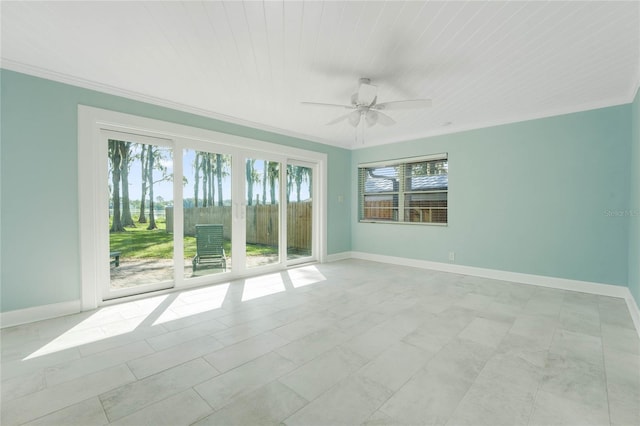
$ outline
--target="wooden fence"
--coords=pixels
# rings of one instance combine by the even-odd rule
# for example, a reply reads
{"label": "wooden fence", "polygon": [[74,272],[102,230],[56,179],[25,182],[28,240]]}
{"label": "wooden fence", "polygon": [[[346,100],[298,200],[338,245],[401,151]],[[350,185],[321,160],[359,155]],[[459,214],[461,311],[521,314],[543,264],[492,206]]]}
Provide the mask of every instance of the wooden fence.
{"label": "wooden fence", "polygon": [[296,202],[288,204],[287,215],[287,241],[288,249],[297,249],[307,254],[311,255],[312,239],[312,202]]}
{"label": "wooden fence", "polygon": [[[277,246],[279,241],[279,220],[278,215],[279,205],[255,205],[246,207],[246,242],[252,244],[259,244],[271,246]],[[288,204],[287,215],[287,244],[289,249],[310,250],[311,246],[312,220],[312,204],[308,202],[295,202]],[[232,214],[231,206],[213,207],[184,208],[184,235],[195,236],[195,224],[223,224],[223,234],[225,239],[231,239]],[[173,233],[173,208],[169,207],[166,210],[167,224],[166,232]]]}
{"label": "wooden fence", "polygon": [[[405,221],[427,223],[447,223],[447,200],[436,200],[438,201],[417,202],[410,206],[405,206]],[[383,200],[379,201],[365,201],[363,208],[363,220],[397,220],[398,209],[391,200]]]}

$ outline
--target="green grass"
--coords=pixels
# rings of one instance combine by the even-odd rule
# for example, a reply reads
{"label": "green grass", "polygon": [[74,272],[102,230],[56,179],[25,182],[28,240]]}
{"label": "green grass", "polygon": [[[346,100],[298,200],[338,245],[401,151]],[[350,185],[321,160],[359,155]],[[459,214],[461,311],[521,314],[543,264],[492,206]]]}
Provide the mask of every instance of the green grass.
{"label": "green grass", "polygon": [[[110,251],[121,251],[121,258],[144,259],[173,259],[173,234],[166,233],[166,226],[164,222],[157,221],[158,230],[146,230],[147,224],[136,224],[136,228],[126,228],[125,232],[110,233]],[[277,254],[278,251],[276,247],[252,244],[247,244],[246,252],[247,256],[256,256]],[[195,237],[189,236],[184,236],[184,255],[185,259],[195,257],[196,249],[196,242]],[[224,248],[227,256],[231,257],[231,241],[224,241]]]}

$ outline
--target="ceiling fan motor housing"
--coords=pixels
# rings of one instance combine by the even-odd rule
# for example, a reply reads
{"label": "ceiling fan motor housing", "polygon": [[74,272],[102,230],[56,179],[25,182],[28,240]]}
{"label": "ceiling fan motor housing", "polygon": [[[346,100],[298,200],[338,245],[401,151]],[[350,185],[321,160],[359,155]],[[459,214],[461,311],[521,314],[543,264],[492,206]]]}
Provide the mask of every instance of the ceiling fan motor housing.
{"label": "ceiling fan motor housing", "polygon": [[[356,106],[370,106],[374,104],[376,99],[377,93],[377,86],[370,84],[370,79],[366,78],[360,78],[358,91],[352,96],[352,104]],[[355,103],[353,102],[355,97]]]}

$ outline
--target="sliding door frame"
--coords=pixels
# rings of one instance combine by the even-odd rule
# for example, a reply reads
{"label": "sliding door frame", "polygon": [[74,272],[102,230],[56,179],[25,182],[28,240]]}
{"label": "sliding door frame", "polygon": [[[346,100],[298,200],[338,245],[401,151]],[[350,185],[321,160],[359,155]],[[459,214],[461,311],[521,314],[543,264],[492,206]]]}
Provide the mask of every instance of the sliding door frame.
{"label": "sliding door frame", "polygon": [[[178,254],[182,252],[182,240],[176,236],[182,235],[182,222],[174,224],[173,243],[173,249],[174,279],[150,284],[146,284],[118,289],[112,289],[110,280],[104,278],[109,276],[109,262],[98,262],[100,270],[98,274],[101,290],[102,300],[114,299],[143,293],[173,288],[176,282],[179,264],[182,260]],[[181,155],[177,154],[173,139],[146,136],[132,133],[102,129],[100,133],[102,145],[98,152],[99,160],[103,170],[96,169],[101,176],[99,180],[103,181],[107,178],[106,174],[107,156],[106,147],[110,139],[139,143],[165,148],[170,148],[173,152],[172,167],[174,176],[178,174],[182,175],[182,168]],[[109,209],[109,201],[107,196],[99,197],[97,211],[98,228],[103,232],[96,232],[95,237],[97,241],[97,256],[101,259],[109,259],[110,246],[108,233],[104,233],[109,227],[109,218],[107,213]],[[173,199],[182,199],[182,188],[173,184]]]}
{"label": "sliding door frame", "polygon": [[[141,117],[103,109],[78,105],[78,176],[81,289],[82,310],[94,309],[104,303],[101,284],[105,281],[104,253],[105,241],[108,237],[104,231],[104,209],[108,198],[106,160],[103,148],[105,131],[109,131],[170,141],[174,151],[174,174],[182,176],[182,150],[200,148],[245,158],[250,157],[283,158],[280,175],[281,218],[280,239],[285,245],[285,249],[280,251],[281,261],[277,265],[250,269],[240,268],[229,273],[216,274],[185,280],[182,272],[184,265],[182,231],[183,210],[182,205],[182,189],[180,185],[174,185],[174,289],[157,291],[159,293],[220,282],[239,277],[260,274],[270,271],[285,269],[287,265],[286,254],[286,186],[283,182],[284,171],[289,160],[315,164],[313,217],[313,256],[308,261],[326,262],[327,252],[326,236],[327,176],[327,158],[326,154],[174,123]],[[239,206],[234,197],[232,212],[234,218],[240,217],[244,202]],[[234,195],[238,194],[238,184],[232,181],[232,191]]]}
{"label": "sliding door frame", "polygon": [[311,169],[312,175],[311,174],[312,184],[310,195],[312,199],[312,246],[311,248],[312,252],[311,256],[306,256],[302,258],[294,259],[289,259],[288,246],[288,228],[289,224],[287,219],[288,215],[289,202],[286,198],[286,187],[283,193],[284,219],[284,228],[281,236],[284,238],[283,244],[285,249],[283,262],[287,266],[292,266],[315,261],[315,252],[316,248],[315,243],[316,234],[315,230],[318,225],[319,216],[316,215],[315,203],[317,196],[320,192],[319,183],[315,178],[318,173],[318,164],[297,159],[292,158],[288,158],[285,165],[283,166],[284,174],[280,179],[286,179],[286,175],[289,165],[294,166],[305,167]]}

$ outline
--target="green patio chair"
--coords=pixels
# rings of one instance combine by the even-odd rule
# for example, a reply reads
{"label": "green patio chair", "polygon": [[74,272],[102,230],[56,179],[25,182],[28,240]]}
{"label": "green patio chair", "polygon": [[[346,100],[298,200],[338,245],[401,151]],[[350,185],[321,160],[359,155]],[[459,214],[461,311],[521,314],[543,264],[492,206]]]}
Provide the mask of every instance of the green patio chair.
{"label": "green patio chair", "polygon": [[193,259],[193,273],[196,273],[197,265],[204,264],[210,264],[221,267],[226,272],[226,255],[223,246],[223,224],[195,224],[196,232],[196,254]]}

